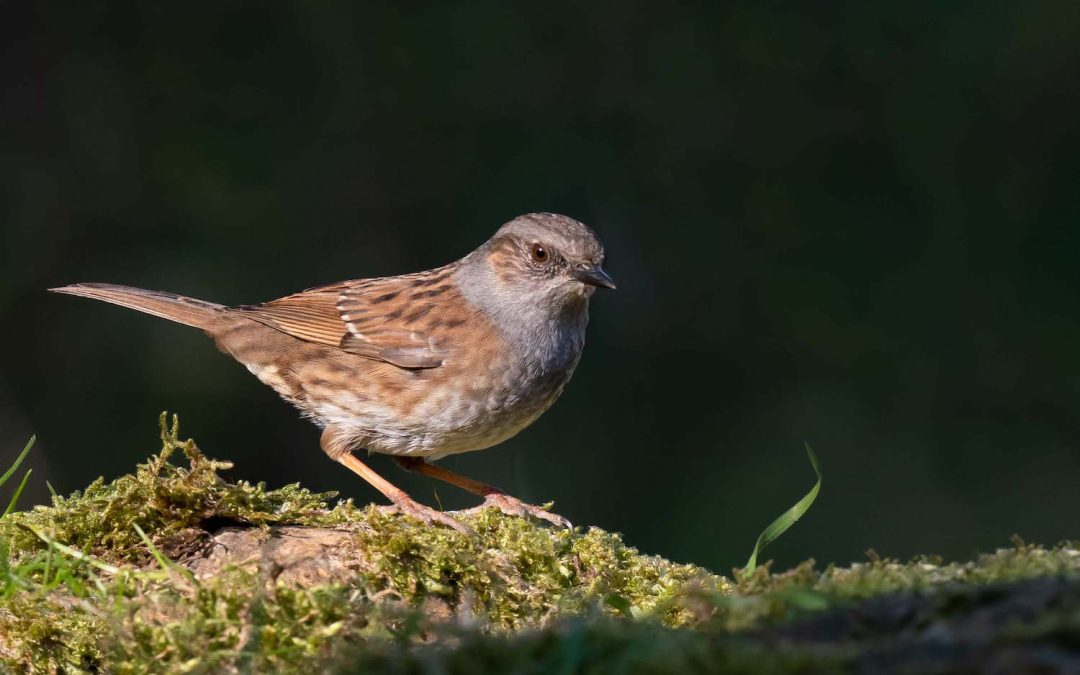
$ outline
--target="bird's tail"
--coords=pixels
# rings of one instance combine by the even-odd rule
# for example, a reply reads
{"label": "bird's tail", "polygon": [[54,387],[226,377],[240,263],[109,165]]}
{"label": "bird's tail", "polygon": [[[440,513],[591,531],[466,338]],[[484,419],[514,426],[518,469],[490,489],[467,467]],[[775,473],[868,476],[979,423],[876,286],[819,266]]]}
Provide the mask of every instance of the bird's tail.
{"label": "bird's tail", "polygon": [[83,283],[48,289],[54,292],[86,297],[111,303],[191,326],[207,330],[222,319],[227,309],[225,306],[170,293],[110,284],[90,283]]}

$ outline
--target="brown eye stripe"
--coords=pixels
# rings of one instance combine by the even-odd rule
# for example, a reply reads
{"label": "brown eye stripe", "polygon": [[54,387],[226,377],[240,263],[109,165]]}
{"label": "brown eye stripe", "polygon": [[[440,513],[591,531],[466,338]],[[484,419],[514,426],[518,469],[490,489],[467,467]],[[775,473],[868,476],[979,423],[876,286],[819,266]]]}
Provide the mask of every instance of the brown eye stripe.
{"label": "brown eye stripe", "polygon": [[502,252],[512,253],[517,250],[517,246],[514,240],[510,237],[505,236],[492,240],[490,250],[491,253]]}

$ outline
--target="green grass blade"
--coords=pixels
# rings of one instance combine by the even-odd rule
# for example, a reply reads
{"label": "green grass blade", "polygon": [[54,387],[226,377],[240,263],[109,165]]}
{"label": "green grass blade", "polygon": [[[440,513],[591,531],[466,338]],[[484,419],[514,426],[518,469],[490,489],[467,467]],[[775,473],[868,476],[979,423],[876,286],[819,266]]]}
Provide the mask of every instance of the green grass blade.
{"label": "green grass blade", "polygon": [[[47,586],[51,583],[52,563],[53,554],[54,550],[50,540],[45,540],[49,543],[46,552],[44,564],[43,579],[43,583]],[[41,538],[42,536],[35,531],[34,534]]]}
{"label": "green grass blade", "polygon": [[6,517],[15,509],[17,502],[26,486],[28,479],[32,473],[32,469],[28,469],[15,492],[14,493],[7,507],[0,518]]}
{"label": "green grass blade", "polygon": [[172,567],[172,562],[165,557],[157,548],[143,530],[137,523],[132,523],[133,527],[138,535],[154,557],[163,571],[169,571]]}
{"label": "green grass blade", "polygon": [[115,575],[120,573],[121,569],[117,567],[98,560],[94,557],[72,548],[61,543],[30,526],[22,523],[18,523],[19,527],[26,529],[47,545],[49,551],[54,549],[78,561],[86,563],[102,571],[111,575]]}
{"label": "green grass blade", "polygon": [[20,465],[28,454],[36,441],[36,435],[30,437],[30,438],[23,450],[13,463],[0,477],[0,486],[6,483],[17,470]]}
{"label": "green grass blade", "polygon": [[805,446],[811,464],[817,476],[815,484],[805,496],[766,527],[759,536],[749,560],[743,570],[744,575],[752,573],[757,568],[757,559],[762,550],[779,537],[804,515],[817,498],[822,482],[822,473],[819,460],[807,442]]}
{"label": "green grass blade", "polygon": [[154,545],[152,541],[144,531],[137,523],[132,523],[133,527],[156,560],[163,571],[169,573],[178,573],[189,581],[195,582],[195,576],[193,572],[169,559]]}

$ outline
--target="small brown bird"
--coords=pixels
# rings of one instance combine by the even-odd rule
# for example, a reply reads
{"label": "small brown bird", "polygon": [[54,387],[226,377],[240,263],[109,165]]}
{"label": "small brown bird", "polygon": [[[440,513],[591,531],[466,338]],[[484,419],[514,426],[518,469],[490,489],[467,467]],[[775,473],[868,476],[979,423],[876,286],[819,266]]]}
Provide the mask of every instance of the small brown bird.
{"label": "small brown bird", "polygon": [[107,284],[77,284],[49,290],[109,302],[205,330],[217,345],[323,428],[320,447],[333,459],[353,470],[389,499],[396,510],[429,523],[441,523],[461,531],[469,529],[446,514],[416,502],[353,455],[359,449],[392,455],[403,468],[457,485],[510,515],[531,515],[569,528],[567,519],[521,501],[492,486],[427,463],[443,456],[488,448],[518,434],[555,402],[573,373],[584,346],[589,300],[595,287],[616,287],[603,269],[604,249],[592,229],[568,216],[540,213],[520,216],[501,227],[491,239],[464,258],[438,269],[399,276],[347,281],[311,289],[258,305],[230,307],[168,293]]}

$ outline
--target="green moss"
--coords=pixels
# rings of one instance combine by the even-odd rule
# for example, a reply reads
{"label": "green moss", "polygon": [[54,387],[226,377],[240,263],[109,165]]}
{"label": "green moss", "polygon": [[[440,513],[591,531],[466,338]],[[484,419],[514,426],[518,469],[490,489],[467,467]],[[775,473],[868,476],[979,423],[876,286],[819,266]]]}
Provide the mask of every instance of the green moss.
{"label": "green moss", "polygon": [[[326,502],[334,493],[314,493],[295,484],[272,490],[261,483],[253,485],[245,481],[232,483],[223,479],[219,472],[231,468],[232,463],[205,458],[192,440],[181,440],[178,436],[178,420],[175,415],[169,427],[164,412],[160,419],[162,448],[158,455],[137,466],[135,472],[107,483],[100,477],[84,490],[67,497],[54,497],[51,506],[39,506],[30,511],[12,514],[0,525],[14,552],[37,549],[42,545],[38,538],[25,528],[31,527],[73,547],[112,562],[148,562],[148,553],[134,527],[138,525],[167,549],[182,545],[203,534],[199,527],[208,521],[231,522],[259,525],[286,523],[334,526],[356,518],[356,509],[347,501],[330,508]],[[185,468],[169,461],[177,451],[182,452],[190,465]]]}
{"label": "green moss", "polygon": [[[700,568],[639,554],[616,535],[596,529],[572,532],[545,527],[489,509],[470,516],[467,521],[477,534],[471,537],[369,507],[357,510],[350,502],[328,504],[331,494],[316,494],[294,485],[279,489],[225,480],[221,474],[230,464],[205,457],[191,440],[180,440],[176,418],[169,426],[162,417],[162,450],[132,473],[107,483],[101,478],[83,491],[7,518],[0,525],[8,556],[7,609],[35,598],[40,605],[61,594],[75,598],[70,612],[53,622],[45,608],[25,612],[40,630],[54,630],[70,653],[48,648],[49,640],[32,643],[20,637],[31,634],[23,620],[0,616],[0,653],[14,663],[33,655],[34,662],[68,668],[81,659],[108,660],[110,670],[137,672],[152,665],[180,669],[212,669],[229,663],[274,670],[296,662],[323,659],[351,641],[434,635],[439,620],[459,618],[488,633],[542,626],[563,617],[591,612],[640,616],[651,614],[672,626],[689,623],[694,617],[674,600],[692,588],[722,592],[729,582]],[[270,582],[255,569],[229,567],[213,577],[195,580],[170,568],[161,570],[135,526],[146,532],[156,546],[174,558],[196,551],[214,529],[228,524],[261,527],[285,524],[341,528],[349,532],[357,563],[350,581],[311,588],[294,588]],[[181,451],[187,467],[170,461]],[[42,539],[56,541],[63,549],[51,548]]]}
{"label": "green moss", "polygon": [[141,673],[150,670],[201,672],[237,667],[250,668],[256,672],[275,672],[305,663],[312,664],[330,656],[338,647],[367,634],[369,608],[356,587],[336,586],[302,589],[283,587],[263,588],[256,575],[231,569],[217,578],[191,586],[167,585],[142,589],[114,615],[116,630],[105,640],[111,670],[120,673]]}
{"label": "green moss", "polygon": [[[334,670],[349,664],[375,671],[464,673],[484,670],[626,672],[721,669],[743,672],[820,672],[850,664],[859,650],[851,643],[808,643],[778,652],[761,636],[838,612],[855,617],[865,599],[913,591],[956,609],[980,602],[950,591],[1033,578],[1073,577],[1080,569],[1080,553],[1070,544],[1053,548],[1019,545],[958,564],[926,558],[906,563],[877,559],[845,567],[817,568],[811,561],[777,574],[766,565],[731,581],[698,568],[640,554],[617,535],[594,528],[564,532],[488,509],[468,517],[472,537],[370,507],[359,509],[294,485],[278,489],[227,480],[221,474],[230,464],[203,457],[193,442],[179,440],[176,419],[167,427],[163,416],[161,452],[130,474],[108,483],[100,479],[84,491],[0,520],[0,658],[8,667],[46,672],[177,672]],[[235,561],[198,578],[172,563],[156,561],[160,551],[175,559],[195,553],[222,525],[257,528],[291,525],[338,528],[348,563],[346,571],[319,584],[288,584],[259,565]],[[1061,601],[1062,620],[1049,622],[1047,630],[1072,631],[1077,603]],[[944,616],[947,610],[935,606],[921,611]],[[135,529],[138,525],[152,541],[152,549]],[[171,462],[179,451],[186,465]]]}
{"label": "green moss", "polygon": [[400,597],[413,600],[430,596],[445,598],[455,608],[466,602],[466,609],[492,628],[510,630],[539,625],[557,616],[580,614],[597,605],[606,605],[607,611],[643,615],[656,611],[670,625],[684,625],[693,618],[670,600],[691,588],[704,587],[720,593],[729,582],[696,566],[675,564],[659,558],[642,555],[624,544],[619,536],[594,528],[582,533],[544,528],[524,519],[507,517],[490,508],[467,521],[476,532],[475,539],[447,529],[417,528],[413,523],[373,510],[367,513],[370,527],[360,531],[358,543],[363,551],[381,551],[369,583],[375,588],[392,590]]}
{"label": "green moss", "polygon": [[104,669],[105,655],[102,649],[103,640],[108,633],[108,624],[101,615],[79,606],[79,600],[63,593],[23,592],[4,599],[0,611],[0,656],[9,669],[30,670],[34,672],[69,672],[98,671]]}

